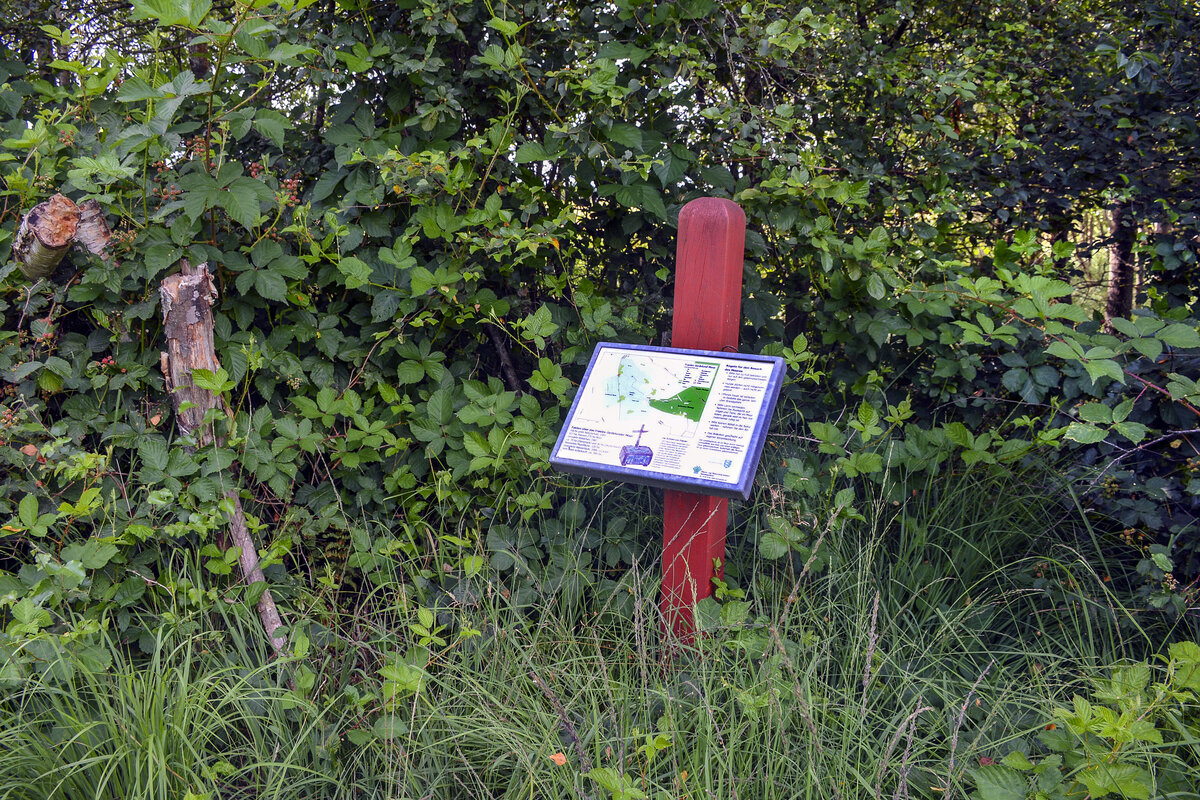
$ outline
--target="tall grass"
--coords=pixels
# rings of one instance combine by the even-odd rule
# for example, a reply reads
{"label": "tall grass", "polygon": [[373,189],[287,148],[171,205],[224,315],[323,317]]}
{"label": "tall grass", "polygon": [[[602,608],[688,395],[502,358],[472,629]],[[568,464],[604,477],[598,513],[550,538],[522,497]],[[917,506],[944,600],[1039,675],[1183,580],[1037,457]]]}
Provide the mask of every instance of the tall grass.
{"label": "tall grass", "polygon": [[[754,561],[755,518],[739,533],[744,545],[730,560],[742,560],[750,608],[691,644],[663,639],[655,604],[656,567],[633,573],[623,584],[633,596],[632,611],[617,615],[557,598],[544,598],[552,612],[530,620],[522,609],[507,608],[497,595],[468,611],[488,623],[487,637],[434,667],[429,688],[408,707],[406,733],[361,752],[360,769],[400,796],[489,797],[604,796],[600,784],[586,776],[593,768],[610,768],[625,777],[631,790],[671,797],[961,797],[966,767],[1027,744],[1048,720],[1049,704],[1069,697],[1090,670],[1125,657],[1143,654],[1154,644],[1085,556],[1060,544],[1071,508],[1017,479],[972,472],[921,488],[904,503],[876,503],[870,523],[839,526],[823,539],[832,565],[820,574],[799,579],[799,566]],[[651,759],[644,747],[647,736],[661,733],[671,744]],[[1045,588],[1034,587],[1033,573],[1058,576]]]}
{"label": "tall grass", "polygon": [[[189,624],[160,630],[149,657],[136,654],[109,638],[110,667],[95,658],[83,663],[64,651],[38,678],[0,693],[3,716],[0,728],[0,798],[37,800],[95,798],[136,798],[181,800],[190,793],[203,798],[211,791],[222,797],[324,797],[337,790],[336,777],[315,754],[331,743],[319,741],[337,719],[300,700],[280,684],[279,667],[257,666],[258,654],[238,650],[226,626],[201,629]],[[244,625],[230,616],[236,629]]]}
{"label": "tall grass", "polygon": [[[828,566],[816,572],[800,560],[760,561],[753,550],[762,516],[752,506],[730,538],[729,570],[746,594],[702,609],[707,634],[689,643],[664,636],[657,607],[657,531],[645,530],[646,548],[605,600],[559,589],[549,580],[534,607],[493,583],[443,596],[437,622],[447,626],[448,645],[433,648],[423,689],[389,709],[378,701],[379,665],[411,643],[409,598],[415,566],[396,561],[392,578],[377,581],[353,609],[326,609],[310,655],[284,663],[267,663],[251,618],[231,611],[195,616],[196,629],[161,633],[149,658],[135,657],[114,643],[110,669],[76,664],[68,682],[48,675],[0,694],[0,798],[184,798],[187,792],[214,798],[541,798],[545,797],[840,798],[966,797],[967,768],[1029,745],[1055,702],[1064,702],[1100,666],[1153,651],[1159,642],[1114,592],[1102,556],[1077,510],[1026,478],[977,470],[906,489],[902,500],[874,500],[865,522],[831,522],[833,510],[816,506],[801,509],[822,531]],[[302,673],[314,678],[302,692],[288,687]],[[454,638],[468,624],[481,635]]]}

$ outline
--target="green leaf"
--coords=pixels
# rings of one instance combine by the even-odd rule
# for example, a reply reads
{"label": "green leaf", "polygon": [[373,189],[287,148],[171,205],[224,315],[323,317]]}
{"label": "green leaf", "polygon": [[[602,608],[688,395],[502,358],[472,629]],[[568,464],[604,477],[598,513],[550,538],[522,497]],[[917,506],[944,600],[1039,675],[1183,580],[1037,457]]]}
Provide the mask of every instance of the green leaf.
{"label": "green leaf", "polygon": [[350,51],[338,51],[334,53],[334,56],[346,64],[347,69],[353,73],[361,73],[367,71],[373,65],[374,61],[366,47],[362,42],[356,42]]}
{"label": "green leaf", "polygon": [[1107,358],[1091,360],[1084,362],[1084,366],[1089,376],[1094,382],[1099,380],[1102,377],[1109,377],[1124,385],[1125,379],[1124,372],[1116,362]]}
{"label": "green leaf", "polygon": [[1153,778],[1147,770],[1132,764],[1122,763],[1107,764],[1101,763],[1089,767],[1081,771],[1077,777],[1087,788],[1092,798],[1100,798],[1114,793],[1136,800],[1148,800],[1153,783]]}
{"label": "green leaf", "polygon": [[372,272],[371,267],[357,257],[343,257],[338,264],[338,270],[344,277],[344,284],[351,289],[360,287],[369,283]]}
{"label": "green leaf", "polygon": [[596,767],[589,771],[586,775],[611,794],[613,800],[645,800],[649,796],[642,791],[628,778],[612,768],[604,767]]}
{"label": "green leaf", "polygon": [[733,627],[745,624],[749,618],[751,606],[747,601],[729,600],[721,605],[721,614],[722,624],[728,627]]}
{"label": "green leaf", "polygon": [[27,493],[21,500],[19,504],[19,518],[22,525],[26,528],[32,528],[37,522],[39,514],[39,502],[36,496]]}
{"label": "green leaf", "polygon": [[1025,777],[1018,771],[1010,767],[1002,765],[987,765],[970,770],[976,783],[980,800],[1025,800],[1028,786]]}
{"label": "green leaf", "polygon": [[[701,179],[705,182],[713,186],[732,192],[736,185],[736,181],[728,168],[721,165],[716,166],[702,167],[698,171]],[[828,253],[823,254],[828,256]]]}
{"label": "green leaf", "polygon": [[1104,424],[1112,423],[1112,411],[1104,404],[1091,402],[1093,403],[1087,403],[1079,408],[1078,413],[1080,418],[1089,423]]}
{"label": "green leaf", "polygon": [[11,607],[10,612],[14,620],[35,629],[52,625],[52,618],[48,611],[35,603],[31,598],[25,597]]}
{"label": "green leaf", "polygon": [[1011,768],[1023,771],[1033,770],[1034,766],[1027,756],[1019,751],[1013,751],[1006,755],[1001,761],[1002,764]]}
{"label": "green leaf", "polygon": [[1193,642],[1180,642],[1171,645],[1168,652],[1173,670],[1172,684],[1176,687],[1200,692],[1200,646]]}
{"label": "green leaf", "polygon": [[89,193],[100,193],[104,187],[123,179],[132,177],[138,172],[134,168],[121,165],[115,153],[102,153],[96,158],[82,156],[71,160],[72,168],[68,170],[68,178],[80,188]]}
{"label": "green leaf", "polygon": [[170,268],[183,256],[184,252],[181,247],[168,243],[159,243],[148,247],[145,251],[144,261],[147,271],[153,276]]}
{"label": "green leaf", "polygon": [[376,295],[372,301],[371,312],[372,322],[380,322],[392,319],[401,305],[404,298],[398,292],[386,290]]}
{"label": "green leaf", "polygon": [[1106,431],[1093,425],[1071,422],[1064,435],[1067,439],[1078,442],[1082,444],[1094,444],[1103,441],[1107,435]]}
{"label": "green leaf", "polygon": [[1138,719],[1132,721],[1126,731],[1127,739],[1155,744],[1163,744],[1163,739],[1162,732],[1158,729],[1153,721],[1148,719]]}
{"label": "green leaf", "polygon": [[1046,353],[1056,356],[1065,360],[1080,360],[1083,356],[1083,349],[1073,340],[1056,340],[1046,347]]}
{"label": "green leaf", "polygon": [[429,417],[438,425],[446,425],[450,422],[453,415],[453,399],[450,389],[442,388],[432,393],[427,404]]}
{"label": "green leaf", "polygon": [[650,56],[651,52],[628,43],[608,42],[599,47],[596,52],[596,58],[614,61],[629,60],[634,66],[638,66]]}
{"label": "green leaf", "polygon": [[946,437],[953,443],[965,448],[971,448],[974,446],[975,438],[962,422],[951,422],[944,426]]}
{"label": "green leaf", "polygon": [[613,125],[608,134],[608,138],[615,143],[623,145],[636,153],[642,152],[644,145],[644,138],[641,130],[635,126],[624,123],[618,123]]}
{"label": "green leaf", "polygon": [[1157,333],[1157,338],[1169,346],[1179,348],[1195,348],[1200,347],[1200,336],[1195,328],[1183,323],[1176,323],[1167,326]]}
{"label": "green leaf", "polygon": [[282,148],[285,140],[287,131],[292,127],[290,120],[282,114],[276,111],[267,109],[261,109],[256,112],[253,125],[260,134],[269,140],[277,147]]}
{"label": "green leaf", "polygon": [[272,200],[274,196],[266,185],[260,181],[247,177],[237,177],[225,189],[217,193],[218,203],[234,221],[249,229],[254,227],[260,215],[260,204]]}
{"label": "green leaf", "polygon": [[558,158],[560,154],[549,151],[542,143],[531,141],[523,144],[519,147],[514,155],[514,159],[515,163],[520,164],[532,162],[548,161],[552,161]]}
{"label": "green leaf", "polygon": [[515,22],[495,17],[492,17],[487,21],[486,25],[496,30],[504,36],[510,38],[516,35],[520,30],[522,26]]}
{"label": "green leaf", "polygon": [[1114,428],[1118,433],[1127,438],[1135,444],[1140,442],[1147,436],[1149,429],[1146,425],[1133,421],[1126,421],[1115,423]]}
{"label": "green leaf", "polygon": [[808,423],[810,432],[823,443],[828,443],[832,445],[841,445],[844,441],[844,435],[841,430],[834,425],[828,423],[812,421]]}
{"label": "green leaf", "polygon": [[400,363],[397,369],[397,380],[401,385],[416,383],[422,380],[425,375],[425,371],[420,362],[414,361],[405,361]]}
{"label": "green leaf", "polygon": [[149,436],[140,440],[138,444],[138,453],[143,463],[155,470],[165,471],[168,465],[169,453],[166,442],[161,436]]}
{"label": "green leaf", "polygon": [[1113,668],[1109,681],[1111,686],[1120,692],[1122,697],[1134,697],[1140,695],[1150,683],[1151,674],[1148,664],[1144,662]]}
{"label": "green leaf", "polygon": [[119,552],[119,548],[110,543],[103,543],[93,537],[82,544],[77,543],[64,548],[62,555],[63,561],[78,560],[85,569],[100,569],[107,565]]}
{"label": "green leaf", "polygon": [[864,400],[860,405],[857,411],[857,419],[863,428],[869,428],[873,426],[877,423],[879,418],[877,410]]}
{"label": "green leaf", "polygon": [[178,26],[196,29],[212,7],[212,0],[130,0],[133,7],[132,19],[154,19],[161,27]]}
{"label": "green leaf", "polygon": [[867,292],[874,300],[880,300],[885,296],[886,290],[884,283],[878,273],[872,273],[869,277],[867,283]]}
{"label": "green leaf", "polygon": [[779,559],[787,554],[791,548],[787,537],[774,530],[763,533],[759,538],[758,547],[759,554],[764,558],[771,560]]}
{"label": "green leaf", "polygon": [[478,457],[486,457],[491,455],[491,449],[488,442],[480,432],[476,431],[469,431],[464,434],[463,441],[464,447],[471,456]]}
{"label": "green leaf", "polygon": [[385,741],[400,738],[406,736],[410,730],[407,716],[403,714],[389,713],[383,713],[376,720],[371,728],[377,737]]}
{"label": "green leaf", "polygon": [[254,279],[255,291],[264,299],[281,302],[286,301],[287,291],[287,284],[284,278],[278,274],[267,269],[260,269],[255,272]]}
{"label": "green leaf", "polygon": [[1146,357],[1152,359],[1157,359],[1161,354],[1164,348],[1162,341],[1156,338],[1138,338],[1131,341],[1132,346],[1140,352]]}
{"label": "green leaf", "polygon": [[157,99],[163,96],[162,90],[152,87],[143,77],[134,75],[125,81],[116,95],[116,99],[120,102],[131,103],[151,99]]}
{"label": "green leaf", "polygon": [[881,470],[883,466],[882,456],[877,452],[859,452],[855,453],[844,462],[849,477],[855,477],[860,474],[872,474]]}

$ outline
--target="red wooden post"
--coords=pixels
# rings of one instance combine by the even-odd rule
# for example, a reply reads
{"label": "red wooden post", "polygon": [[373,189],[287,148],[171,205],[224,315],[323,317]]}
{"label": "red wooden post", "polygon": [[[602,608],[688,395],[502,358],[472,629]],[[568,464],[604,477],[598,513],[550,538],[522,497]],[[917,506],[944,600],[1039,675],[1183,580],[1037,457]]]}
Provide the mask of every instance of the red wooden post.
{"label": "red wooden post", "polygon": [[[676,348],[736,351],[738,347],[746,218],[742,209],[730,200],[702,197],[685,205],[679,216],[673,323],[671,345]],[[665,627],[687,640],[694,634],[693,606],[697,601],[712,595],[712,578],[723,576],[727,514],[727,499],[667,489],[665,493],[663,577],[661,605]]]}

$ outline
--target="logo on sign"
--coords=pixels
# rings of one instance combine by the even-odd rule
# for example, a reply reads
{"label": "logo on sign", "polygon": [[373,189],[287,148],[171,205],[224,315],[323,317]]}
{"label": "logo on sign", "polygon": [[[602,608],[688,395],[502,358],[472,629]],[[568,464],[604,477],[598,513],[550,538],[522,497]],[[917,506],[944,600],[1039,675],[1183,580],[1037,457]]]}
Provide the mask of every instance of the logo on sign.
{"label": "logo on sign", "polygon": [[726,468],[730,468],[732,464],[732,460],[727,458],[724,462],[724,467]]}

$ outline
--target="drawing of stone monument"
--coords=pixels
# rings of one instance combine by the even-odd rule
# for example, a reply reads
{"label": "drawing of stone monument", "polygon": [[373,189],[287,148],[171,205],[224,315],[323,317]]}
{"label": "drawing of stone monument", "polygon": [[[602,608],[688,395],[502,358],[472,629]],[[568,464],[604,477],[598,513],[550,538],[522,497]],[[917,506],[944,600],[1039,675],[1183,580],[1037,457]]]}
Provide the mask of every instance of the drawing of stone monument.
{"label": "drawing of stone monument", "polygon": [[637,442],[633,445],[626,445],[621,448],[619,456],[621,466],[638,466],[645,467],[650,465],[654,455],[651,448],[640,444],[641,435],[648,432],[643,424],[640,429],[634,432],[638,434]]}

